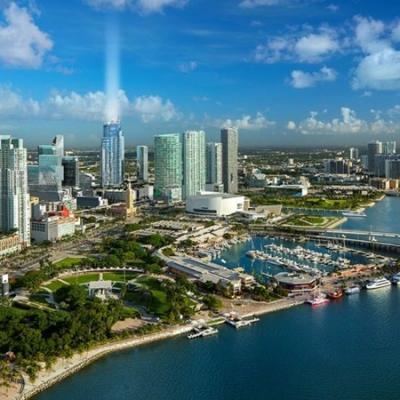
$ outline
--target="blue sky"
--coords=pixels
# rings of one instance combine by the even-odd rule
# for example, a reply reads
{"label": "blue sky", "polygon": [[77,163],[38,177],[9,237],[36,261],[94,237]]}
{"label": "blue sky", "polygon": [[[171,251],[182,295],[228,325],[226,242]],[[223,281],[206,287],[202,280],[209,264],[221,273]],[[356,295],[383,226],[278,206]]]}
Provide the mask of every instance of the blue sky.
{"label": "blue sky", "polygon": [[217,139],[220,126],[231,125],[240,128],[242,144],[285,144],[365,142],[373,137],[397,137],[400,131],[400,16],[397,1],[357,0],[326,1],[322,0],[72,0],[66,1],[44,0],[0,0],[0,132],[25,138],[29,145],[47,142],[56,134],[65,134],[67,146],[97,146],[101,135],[101,122],[106,119],[105,70],[105,47],[107,27],[111,24],[119,28],[120,36],[120,116],[128,144],[152,143],[153,134],[182,131],[188,129],[205,129],[210,140]]}

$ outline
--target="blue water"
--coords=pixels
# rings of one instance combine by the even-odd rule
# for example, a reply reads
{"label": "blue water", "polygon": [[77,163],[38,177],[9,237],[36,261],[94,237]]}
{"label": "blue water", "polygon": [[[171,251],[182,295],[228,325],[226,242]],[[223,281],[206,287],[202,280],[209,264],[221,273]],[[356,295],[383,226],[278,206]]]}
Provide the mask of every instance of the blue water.
{"label": "blue water", "polygon": [[369,230],[380,232],[387,232],[396,233],[400,232],[400,197],[387,197],[381,201],[377,202],[375,206],[366,209],[367,218],[350,218],[346,223],[342,225],[342,229],[355,229],[368,231]]}
{"label": "blue water", "polygon": [[266,316],[256,325],[237,331],[228,327],[222,327],[218,336],[192,341],[182,337],[111,355],[84,370],[38,396],[36,400],[119,400],[124,399],[147,400],[220,400],[224,399],[237,400],[332,400],[342,399],[349,400],[387,400],[400,398],[400,322],[398,315],[400,304],[400,288],[386,288],[378,291],[363,293],[315,310],[305,305]]}
{"label": "blue water", "polygon": [[[214,400],[398,400],[400,396],[400,287],[391,287],[375,291],[362,293],[316,309],[303,305],[289,310],[267,315],[256,325],[237,331],[228,327],[221,327],[218,336],[191,341],[181,337],[110,355],[38,396],[38,400]],[[400,232],[400,198],[388,198],[367,211],[368,219],[349,220],[344,228],[370,229]],[[222,254],[229,266],[245,265],[247,269],[256,268],[243,254],[248,243],[235,246]],[[263,239],[257,239],[253,246],[258,248],[264,244]]]}

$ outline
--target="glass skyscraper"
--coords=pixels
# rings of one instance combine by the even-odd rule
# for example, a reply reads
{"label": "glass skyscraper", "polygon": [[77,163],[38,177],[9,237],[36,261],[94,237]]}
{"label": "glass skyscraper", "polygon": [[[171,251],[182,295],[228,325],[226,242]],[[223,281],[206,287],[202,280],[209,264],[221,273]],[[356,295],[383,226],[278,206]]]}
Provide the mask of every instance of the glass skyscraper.
{"label": "glass skyscraper", "polygon": [[137,163],[137,172],[138,180],[143,182],[147,182],[148,180],[148,147],[146,146],[140,145],[136,147]]}
{"label": "glass skyscraper", "polygon": [[28,191],[27,162],[27,152],[23,145],[23,139],[13,139],[9,136],[0,136],[0,231],[5,233],[17,231],[22,241],[26,245],[30,245],[30,199]]}
{"label": "glass skyscraper", "polygon": [[223,155],[222,159],[223,167],[222,166],[223,173],[223,177],[224,191],[227,193],[237,193],[238,191],[238,133],[237,129],[231,128],[223,128],[221,131],[221,140],[223,148]]}
{"label": "glass skyscraper", "polygon": [[154,138],[154,163],[155,173],[154,194],[154,198],[158,200],[167,200],[170,202],[182,201],[182,147],[179,134],[165,134],[163,135],[156,135]]}
{"label": "glass skyscraper", "polygon": [[207,143],[206,150],[206,184],[222,184],[222,143]]}
{"label": "glass skyscraper", "polygon": [[103,136],[101,144],[101,172],[102,186],[105,187],[120,186],[124,180],[124,169],[125,147],[124,137],[119,122],[109,122],[104,125]]}
{"label": "glass skyscraper", "polygon": [[185,198],[196,195],[199,191],[203,191],[205,189],[206,177],[206,167],[205,144],[205,131],[186,131],[183,135],[183,193]]}

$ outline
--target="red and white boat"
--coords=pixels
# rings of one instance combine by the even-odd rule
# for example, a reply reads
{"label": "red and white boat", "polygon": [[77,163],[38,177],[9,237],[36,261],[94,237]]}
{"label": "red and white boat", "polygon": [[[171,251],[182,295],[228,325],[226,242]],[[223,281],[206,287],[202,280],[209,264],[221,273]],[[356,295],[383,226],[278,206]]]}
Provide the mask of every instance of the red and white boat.
{"label": "red and white boat", "polygon": [[329,300],[324,294],[320,294],[308,300],[307,299],[307,303],[311,305],[313,307],[319,306],[325,304],[326,304],[330,301]]}

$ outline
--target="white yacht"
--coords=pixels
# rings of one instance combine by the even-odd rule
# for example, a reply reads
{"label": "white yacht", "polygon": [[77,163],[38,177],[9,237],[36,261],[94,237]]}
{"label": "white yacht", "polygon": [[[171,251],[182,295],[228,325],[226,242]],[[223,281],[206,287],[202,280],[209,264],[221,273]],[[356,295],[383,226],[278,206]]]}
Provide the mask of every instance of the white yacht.
{"label": "white yacht", "polygon": [[362,218],[367,217],[366,213],[362,212],[355,212],[349,211],[347,212],[343,212],[342,215],[346,217],[360,217]]}
{"label": "white yacht", "polygon": [[382,278],[378,278],[368,282],[366,286],[366,289],[369,290],[381,288],[389,286],[391,286],[391,282],[387,279],[383,277]]}

